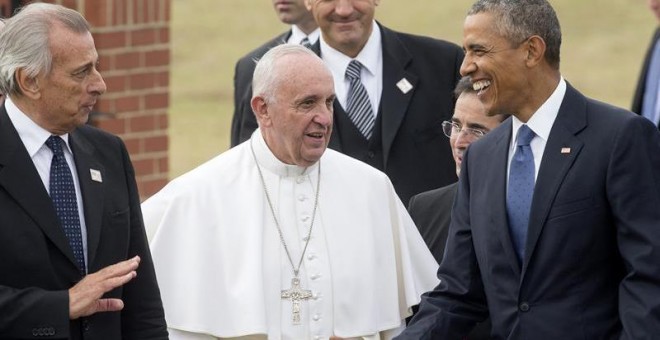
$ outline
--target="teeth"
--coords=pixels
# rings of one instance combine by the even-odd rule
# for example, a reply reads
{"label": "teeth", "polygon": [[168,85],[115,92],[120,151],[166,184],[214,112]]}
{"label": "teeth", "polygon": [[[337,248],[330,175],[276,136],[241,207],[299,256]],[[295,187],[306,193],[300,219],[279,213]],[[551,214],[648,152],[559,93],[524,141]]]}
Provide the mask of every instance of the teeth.
{"label": "teeth", "polygon": [[481,80],[483,81],[478,81],[472,84],[474,85],[472,86],[474,91],[480,91],[491,85],[491,82],[487,80]]}

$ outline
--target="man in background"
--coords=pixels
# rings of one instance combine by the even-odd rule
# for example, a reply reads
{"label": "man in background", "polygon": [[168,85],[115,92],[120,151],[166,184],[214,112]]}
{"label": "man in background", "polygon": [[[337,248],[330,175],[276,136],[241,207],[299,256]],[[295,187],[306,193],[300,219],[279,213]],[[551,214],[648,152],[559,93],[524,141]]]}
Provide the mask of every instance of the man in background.
{"label": "man in background", "polygon": [[443,142],[442,121],[450,119],[454,108],[453,90],[459,78],[459,68],[464,54],[459,47],[449,42],[397,32],[389,29],[374,20],[375,12],[380,0],[346,0],[338,1],[306,0],[307,7],[312,13],[322,32],[320,42],[313,47],[329,67],[333,74],[337,99],[334,108],[334,128],[329,147],[373,166],[389,175],[402,202],[408,202],[412,195],[449,184],[456,180],[450,147]]}
{"label": "man in background", "polygon": [[280,21],[291,26],[290,30],[281,34],[239,59],[235,67],[234,84],[234,113],[231,126],[230,146],[233,147],[250,138],[251,134],[257,127],[257,122],[251,108],[250,103],[252,96],[252,77],[256,63],[267,51],[276,46],[283,43],[300,44],[309,48],[318,41],[319,35],[318,27],[312,15],[306,8],[303,0],[272,0],[273,7]]}
{"label": "man in background", "polygon": [[[651,121],[660,128],[660,25],[656,30],[652,39],[644,61],[633,100],[632,111],[645,117]],[[660,0],[647,0],[649,8],[660,23]]]}
{"label": "man in background", "polygon": [[419,310],[399,339],[461,339],[477,323],[490,316],[492,323],[491,337],[497,339],[573,340],[584,339],[654,339],[660,332],[660,266],[660,132],[647,119],[626,111],[585,97],[565,81],[560,72],[561,29],[555,11],[547,0],[478,0],[472,6],[464,22],[463,45],[466,53],[460,74],[470,77],[488,114],[510,114],[511,118],[470,146],[464,156],[444,257],[438,272],[440,283],[434,290],[424,294]]}
{"label": "man in background", "polygon": [[151,245],[172,340],[251,339],[281,339],[285,340],[342,338],[375,340],[390,339],[402,330],[413,305],[417,304],[422,293],[435,285],[437,265],[385,174],[357,160],[327,148],[333,126],[332,113],[335,94],[331,72],[321,59],[308,49],[299,45],[283,44],[272,49],[261,58],[255,69],[252,107],[260,123],[250,139],[171,182],[162,190],[143,203],[145,222],[154,235]]}
{"label": "man in background", "polygon": [[106,340],[127,339],[168,339],[160,296],[143,225],[134,173],[126,148],[119,138],[84,124],[97,101],[107,88],[97,68],[99,59],[88,23],[78,12],[58,5],[33,2],[7,21],[0,35],[0,92],[7,96],[0,110],[0,259],[0,339],[29,339],[38,338]]}
{"label": "man in background", "polygon": [[[469,145],[494,129],[508,116],[498,115],[490,116],[486,114],[485,107],[480,101],[469,77],[463,77],[459,82],[454,92],[457,99],[452,120],[443,122],[443,130],[449,140],[456,167],[456,173],[459,177],[462,158]],[[419,231],[437,262],[441,263],[446,243],[452,208],[457,189],[459,183],[454,183],[447,186],[418,194],[411,198],[408,210]],[[490,338],[490,322],[486,321],[478,324],[466,339],[470,340],[486,340]]]}

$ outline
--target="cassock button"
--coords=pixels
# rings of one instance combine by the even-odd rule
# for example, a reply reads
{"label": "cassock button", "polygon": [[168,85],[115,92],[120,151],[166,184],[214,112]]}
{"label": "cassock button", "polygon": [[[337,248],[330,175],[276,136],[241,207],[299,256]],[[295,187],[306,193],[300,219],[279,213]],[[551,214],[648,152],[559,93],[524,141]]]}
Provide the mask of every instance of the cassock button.
{"label": "cassock button", "polygon": [[311,261],[312,260],[313,260],[317,257],[313,254],[309,254],[307,257],[307,259]]}
{"label": "cassock button", "polygon": [[322,317],[318,314],[316,314],[313,316],[313,320],[315,321],[319,321],[321,318]]}
{"label": "cassock button", "polygon": [[302,222],[305,222],[309,220],[311,218],[308,216],[303,216],[301,219]]}
{"label": "cassock button", "polygon": [[519,305],[519,310],[523,312],[525,312],[529,311],[530,307],[528,303],[524,302]]}
{"label": "cassock button", "polygon": [[321,274],[314,274],[310,277],[312,280],[316,280],[320,278],[321,276]]}
{"label": "cassock button", "polygon": [[305,178],[301,176],[302,177],[297,177],[296,182],[296,183],[301,184],[305,181]]}
{"label": "cassock button", "polygon": [[317,340],[320,340],[322,338],[318,335],[317,335],[313,337],[315,338],[313,339]]}
{"label": "cassock button", "polygon": [[306,196],[304,195],[300,195],[298,198],[299,201],[302,202],[306,200]]}
{"label": "cassock button", "polygon": [[317,300],[321,298],[322,296],[323,295],[319,292],[317,292],[313,294],[312,298],[315,300]]}

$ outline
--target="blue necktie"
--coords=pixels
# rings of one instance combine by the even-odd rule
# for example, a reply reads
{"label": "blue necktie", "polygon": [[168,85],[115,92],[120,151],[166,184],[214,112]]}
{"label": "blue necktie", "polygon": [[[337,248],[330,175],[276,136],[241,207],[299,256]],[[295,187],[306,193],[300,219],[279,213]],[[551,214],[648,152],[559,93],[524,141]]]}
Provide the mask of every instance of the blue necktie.
{"label": "blue necktie", "polygon": [[531,140],[534,138],[535,134],[527,125],[522,125],[518,131],[516,151],[511,161],[508,185],[507,198],[507,212],[509,221],[510,235],[519,261],[521,264],[525,254],[525,241],[526,243],[530,211],[535,183],[535,168],[534,159],[530,145]]}
{"label": "blue necktie", "polygon": [[68,240],[81,273],[84,275],[85,271],[85,263],[81,229],[75,188],[72,175],[63,151],[63,140],[57,136],[50,136],[45,144],[53,151],[53,156],[50,171],[50,196],[55,208],[58,217]]}
{"label": "blue necktie", "polygon": [[350,83],[347,102],[347,113],[354,124],[367,140],[371,138],[374,126],[375,120],[370,100],[367,92],[361,81],[361,72],[362,64],[356,60],[352,60],[349,64],[346,71],[345,76],[349,81]]}
{"label": "blue necktie", "polygon": [[648,72],[646,76],[646,81],[641,114],[650,120],[656,125],[658,125],[660,118],[660,103],[657,102],[660,100],[660,40],[656,41],[654,49],[651,55],[651,59],[649,65]]}

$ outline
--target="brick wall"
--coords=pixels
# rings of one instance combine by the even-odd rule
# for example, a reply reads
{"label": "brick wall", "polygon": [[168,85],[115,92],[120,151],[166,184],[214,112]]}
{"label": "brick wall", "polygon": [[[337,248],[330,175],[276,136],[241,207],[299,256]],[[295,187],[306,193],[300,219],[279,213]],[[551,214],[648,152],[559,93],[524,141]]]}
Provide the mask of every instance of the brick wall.
{"label": "brick wall", "polygon": [[60,4],[76,10],[83,14],[92,26],[92,32],[100,58],[100,69],[108,89],[98,102],[96,108],[97,113],[92,118],[92,124],[120,136],[126,144],[135,168],[139,190],[142,198],[147,198],[156,192],[166,184],[168,179],[168,134],[170,43],[169,28],[171,0],[49,0],[48,2]]}

